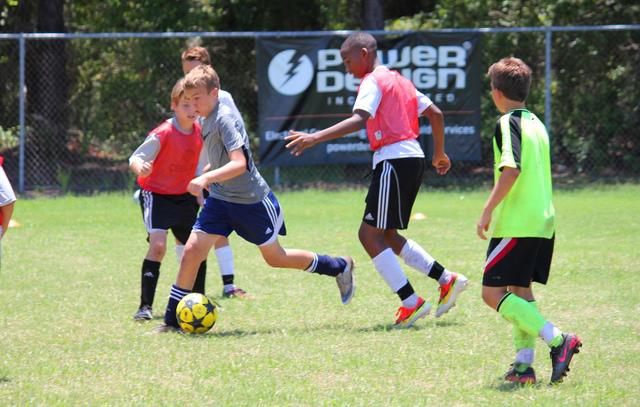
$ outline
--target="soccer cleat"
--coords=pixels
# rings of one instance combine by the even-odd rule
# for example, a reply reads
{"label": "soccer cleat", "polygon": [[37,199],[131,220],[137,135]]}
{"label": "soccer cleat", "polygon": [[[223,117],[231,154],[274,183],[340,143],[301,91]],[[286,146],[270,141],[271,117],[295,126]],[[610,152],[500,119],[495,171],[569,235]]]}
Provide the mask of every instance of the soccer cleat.
{"label": "soccer cleat", "polygon": [[223,292],[222,296],[225,298],[235,298],[252,299],[252,296],[249,294],[244,290],[238,287],[234,287],[232,290],[226,291],[223,290]]}
{"label": "soccer cleat", "polygon": [[464,291],[468,283],[468,279],[464,275],[456,273],[451,273],[452,277],[448,283],[439,287],[440,294],[438,303],[438,307],[434,316],[438,318],[450,310],[455,304],[458,295],[463,291]]}
{"label": "soccer cleat", "polygon": [[509,371],[505,373],[504,378],[506,381],[518,383],[523,384],[528,384],[532,385],[536,383],[536,378],[534,369],[529,365],[524,371],[520,372],[517,368],[517,363],[512,364]]}
{"label": "soccer cleat", "polygon": [[164,323],[154,328],[151,333],[155,334],[164,333],[170,332],[181,333],[183,332],[179,327],[170,325]]}
{"label": "soccer cleat", "polygon": [[570,334],[562,334],[563,338],[563,342],[561,345],[551,348],[550,355],[552,363],[552,369],[551,382],[552,384],[562,382],[564,376],[566,376],[569,369],[569,365],[572,359],[573,355],[579,353],[579,348],[583,345],[577,335],[569,333]]}
{"label": "soccer cleat", "polygon": [[137,321],[148,321],[152,319],[153,318],[152,313],[152,309],[149,305],[144,305],[134,314],[133,319]]}
{"label": "soccer cleat", "polygon": [[343,272],[336,276],[336,282],[338,286],[340,292],[342,303],[345,305],[349,303],[353,297],[356,288],[355,281],[354,272],[355,266],[355,262],[350,256],[341,257],[346,261],[346,266]]}
{"label": "soccer cleat", "polygon": [[419,297],[416,306],[411,308],[406,307],[402,306],[397,309],[396,315],[397,319],[394,326],[401,328],[408,328],[412,326],[417,320],[427,315],[430,311],[431,305],[427,302],[421,297]]}

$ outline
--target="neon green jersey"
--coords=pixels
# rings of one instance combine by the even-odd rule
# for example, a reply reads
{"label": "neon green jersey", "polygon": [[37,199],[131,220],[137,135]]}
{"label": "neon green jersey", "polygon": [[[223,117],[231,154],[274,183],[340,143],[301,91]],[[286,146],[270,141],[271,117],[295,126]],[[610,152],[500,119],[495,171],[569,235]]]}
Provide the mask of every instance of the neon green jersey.
{"label": "neon green jersey", "polygon": [[493,212],[494,229],[492,233],[492,237],[536,237],[551,238],[555,231],[554,219],[555,211],[552,202],[552,188],[549,139],[544,124],[532,113],[525,109],[518,109],[508,112],[499,119],[493,140],[495,162],[494,171],[494,179],[496,183],[504,167],[518,168],[521,172],[508,194]]}

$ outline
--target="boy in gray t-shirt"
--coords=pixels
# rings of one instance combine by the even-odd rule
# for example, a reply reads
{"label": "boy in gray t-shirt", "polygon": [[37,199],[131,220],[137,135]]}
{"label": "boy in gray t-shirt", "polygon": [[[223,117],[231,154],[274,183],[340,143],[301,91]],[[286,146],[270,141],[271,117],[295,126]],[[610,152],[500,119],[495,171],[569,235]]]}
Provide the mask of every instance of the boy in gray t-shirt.
{"label": "boy in gray t-shirt", "polygon": [[192,290],[198,265],[208,254],[210,249],[219,239],[228,237],[233,231],[246,240],[257,245],[267,264],[279,268],[292,268],[335,277],[343,304],[348,304],[353,297],[355,286],[353,274],[354,262],[351,257],[334,257],[297,249],[285,249],[280,246],[277,235],[286,235],[283,214],[277,199],[257,170],[251,156],[248,137],[240,118],[229,109],[219,104],[218,93],[220,87],[218,75],[211,67],[202,65],[193,69],[185,78],[185,92],[195,105],[197,113],[204,117],[202,133],[208,166],[207,171],[190,182],[187,190],[194,195],[200,195],[203,189],[208,189],[211,193],[199,215],[186,245],[176,282],[171,288],[164,324],[157,328],[158,333],[178,328],[176,308],[179,301]]}
{"label": "boy in gray t-shirt", "polygon": [[[251,298],[246,291],[234,284],[235,278],[235,270],[233,258],[233,253],[229,242],[227,238],[222,237],[216,241],[215,248],[215,252],[223,284],[223,296],[229,298],[237,297],[242,298]],[[188,49],[181,54],[181,62],[183,71],[186,76],[194,67],[202,65],[212,65],[210,56],[206,48],[197,46]],[[218,95],[219,104],[224,105],[231,109],[236,116],[241,118],[241,116],[231,94],[219,88]]]}

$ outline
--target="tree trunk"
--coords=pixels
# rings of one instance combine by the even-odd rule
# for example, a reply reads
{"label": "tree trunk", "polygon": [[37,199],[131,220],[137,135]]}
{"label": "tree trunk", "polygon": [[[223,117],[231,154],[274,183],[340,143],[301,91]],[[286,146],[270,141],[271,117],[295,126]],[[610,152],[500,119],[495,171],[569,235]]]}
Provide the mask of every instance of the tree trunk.
{"label": "tree trunk", "polygon": [[[26,150],[26,173],[28,186],[48,186],[57,185],[58,176],[63,169],[62,165],[65,158],[66,146],[66,133],[68,117],[67,99],[68,85],[66,70],[66,40],[28,40],[27,45],[26,77],[27,91],[28,125],[29,129]],[[64,7],[64,0],[39,0],[38,4],[36,28],[36,32],[65,32],[63,11]]]}
{"label": "tree trunk", "polygon": [[363,25],[363,29],[368,30],[384,30],[384,24],[383,0],[364,0],[362,4],[363,4],[362,15]]}

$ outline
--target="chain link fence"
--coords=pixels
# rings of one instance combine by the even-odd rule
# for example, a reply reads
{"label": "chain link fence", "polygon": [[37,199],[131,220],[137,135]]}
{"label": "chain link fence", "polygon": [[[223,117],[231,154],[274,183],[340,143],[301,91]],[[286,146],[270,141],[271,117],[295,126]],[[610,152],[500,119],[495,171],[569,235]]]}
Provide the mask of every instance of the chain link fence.
{"label": "chain link fence", "polygon": [[[222,88],[232,93],[247,125],[258,163],[257,98],[255,40],[260,33],[215,34],[164,33],[156,35],[43,35],[31,34],[20,40],[17,35],[0,37],[0,75],[3,91],[0,97],[0,155],[5,156],[5,168],[11,181],[22,190],[51,189],[70,191],[134,189],[135,178],[128,168],[128,157],[150,130],[171,115],[169,92],[181,74],[180,53],[189,46],[200,45],[209,49],[213,65],[220,75]],[[551,95],[550,133],[552,137],[554,173],[557,180],[600,180],[611,178],[638,179],[640,171],[640,26],[627,26],[623,29],[590,30],[586,29],[554,30],[552,37],[542,29],[482,30],[482,70],[504,56],[515,55],[528,62],[534,71],[534,82],[527,106],[541,117],[545,116],[545,96]],[[322,166],[266,167],[260,169],[271,185],[332,187],[367,183],[368,165],[320,165]],[[455,162],[448,177],[427,176],[425,182],[430,185],[471,185],[491,180],[492,168],[491,138],[498,114],[491,102],[488,82],[483,78],[486,92],[482,100],[482,160],[478,162]],[[20,110],[20,41],[24,41],[24,123],[21,142]],[[552,82],[545,83],[546,63],[545,44],[550,39]],[[295,36],[295,32],[279,35]]]}

